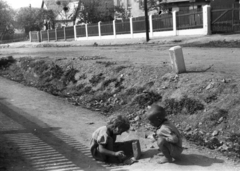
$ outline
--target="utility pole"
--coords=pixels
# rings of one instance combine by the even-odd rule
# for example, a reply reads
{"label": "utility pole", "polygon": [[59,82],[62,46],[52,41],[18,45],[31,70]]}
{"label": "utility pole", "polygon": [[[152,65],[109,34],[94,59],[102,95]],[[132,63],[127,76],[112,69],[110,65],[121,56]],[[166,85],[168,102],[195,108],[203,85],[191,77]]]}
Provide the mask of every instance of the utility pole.
{"label": "utility pole", "polygon": [[145,18],[146,33],[146,41],[148,42],[150,40],[149,37],[149,20],[148,13],[147,4],[147,0],[144,0],[144,4]]}

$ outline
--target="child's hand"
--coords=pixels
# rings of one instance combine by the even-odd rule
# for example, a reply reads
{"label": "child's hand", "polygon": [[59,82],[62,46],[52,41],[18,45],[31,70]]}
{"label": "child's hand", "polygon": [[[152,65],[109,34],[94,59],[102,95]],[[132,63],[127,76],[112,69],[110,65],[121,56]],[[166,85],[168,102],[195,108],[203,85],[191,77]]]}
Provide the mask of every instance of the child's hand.
{"label": "child's hand", "polygon": [[115,156],[119,157],[120,158],[125,158],[125,155],[123,151],[117,151],[119,152],[115,152]]}

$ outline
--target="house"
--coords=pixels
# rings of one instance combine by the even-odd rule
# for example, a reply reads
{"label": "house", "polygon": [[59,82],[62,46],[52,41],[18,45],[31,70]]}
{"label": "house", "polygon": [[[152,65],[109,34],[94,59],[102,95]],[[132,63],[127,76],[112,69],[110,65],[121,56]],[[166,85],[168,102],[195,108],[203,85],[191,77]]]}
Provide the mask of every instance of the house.
{"label": "house", "polygon": [[48,10],[52,10],[56,16],[55,21],[57,27],[67,26],[71,26],[78,22],[80,20],[79,12],[82,10],[84,10],[84,5],[85,7],[87,3],[91,3],[96,2],[98,3],[98,7],[97,7],[100,12],[102,12],[109,11],[107,10],[114,7],[113,0],[42,0],[42,3],[41,8],[44,9]]}
{"label": "house", "polygon": [[[126,15],[128,17],[133,17],[144,16],[144,11],[142,7],[143,4],[143,0],[114,0],[114,6],[118,6],[124,8],[126,12],[125,16]],[[120,18],[120,16],[116,16],[115,18]]]}
{"label": "house", "polygon": [[[148,10],[149,14],[156,14],[167,13],[173,11],[181,11],[198,10],[202,10],[202,6],[205,5],[211,5],[212,8],[223,7],[232,7],[232,4],[237,3],[235,2],[239,3],[239,0],[163,0],[154,5],[158,6],[159,7],[154,9],[156,10]],[[114,0],[114,5],[123,7],[127,12],[128,17],[133,17],[144,16],[144,0]]]}
{"label": "house", "polygon": [[232,7],[233,4],[239,4],[239,0],[211,0],[210,4],[212,8],[227,8]]}
{"label": "house", "polygon": [[56,16],[55,21],[56,24],[55,27],[70,26],[74,25],[75,18],[75,14],[78,8],[78,4],[79,0],[42,0],[42,3],[41,8],[44,9],[48,10],[52,10]]}
{"label": "house", "polygon": [[225,8],[228,7],[232,7],[233,4],[238,3],[239,3],[239,0],[162,0],[162,2],[160,3],[163,7],[164,8],[170,11],[187,11],[195,9],[196,10],[201,10],[202,6],[205,5],[210,5],[212,9],[213,8],[217,8],[221,7]]}

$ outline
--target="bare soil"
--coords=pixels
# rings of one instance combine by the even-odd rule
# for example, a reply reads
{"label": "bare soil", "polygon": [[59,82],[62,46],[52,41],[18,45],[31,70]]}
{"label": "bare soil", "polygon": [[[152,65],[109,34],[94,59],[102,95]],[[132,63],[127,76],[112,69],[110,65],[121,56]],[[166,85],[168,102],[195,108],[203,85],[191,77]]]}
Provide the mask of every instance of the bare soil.
{"label": "bare soil", "polygon": [[[168,115],[168,119],[174,122],[186,139],[200,146],[206,147],[228,157],[237,162],[240,160],[240,126],[239,109],[240,96],[239,91],[240,85],[238,61],[236,55],[240,50],[232,48],[220,49],[216,48],[212,49],[201,49],[203,53],[201,55],[197,52],[200,48],[191,48],[186,55],[186,63],[188,72],[178,75],[173,73],[167,56],[168,55],[167,48],[162,48],[156,45],[133,45],[135,46],[107,47],[91,47],[83,48],[83,52],[79,55],[72,57],[63,57],[63,54],[58,54],[53,57],[35,57],[35,55],[26,57],[22,54],[11,57],[2,57],[0,61],[0,75],[7,78],[39,89],[60,97],[67,99],[71,104],[92,110],[101,112],[103,115],[108,116],[116,113],[120,113],[127,116],[131,122],[131,130],[141,130],[147,134],[141,136],[147,137],[154,129],[148,124],[144,118],[144,114],[148,106],[154,103],[157,103],[165,107]],[[209,44],[191,44],[191,46],[217,46],[218,43],[224,48],[224,43],[213,42]],[[153,53],[151,50],[155,52],[152,57],[147,58],[149,54]],[[160,55],[155,53],[160,51]],[[233,45],[238,46],[237,42]],[[225,46],[229,47],[228,42]],[[226,56],[224,60],[224,52]],[[190,46],[186,44],[185,47]]]}

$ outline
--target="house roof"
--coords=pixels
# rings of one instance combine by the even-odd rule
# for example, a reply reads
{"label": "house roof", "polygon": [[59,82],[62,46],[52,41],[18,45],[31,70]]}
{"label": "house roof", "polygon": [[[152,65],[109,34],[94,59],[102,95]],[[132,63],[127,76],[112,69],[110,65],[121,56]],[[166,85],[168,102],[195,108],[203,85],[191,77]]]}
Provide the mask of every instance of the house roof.
{"label": "house roof", "polygon": [[58,1],[62,2],[60,1],[68,1],[70,3],[71,2],[75,2],[79,0],[42,0],[42,4],[41,8],[43,8],[45,3],[45,6],[46,4],[47,9],[52,10],[58,10],[59,7],[56,2]]}
{"label": "house roof", "polygon": [[[58,20],[58,19],[61,14],[63,10],[63,6],[62,5],[58,5],[57,2],[65,2],[69,3],[70,11],[71,11],[70,13],[72,17],[73,20],[75,17],[74,13],[75,14],[76,13],[75,9],[72,7],[73,3],[74,3],[78,4],[79,0],[42,0],[42,4],[41,8],[47,7],[46,8],[47,10],[51,10],[57,15],[56,20]],[[72,15],[71,13],[72,11]],[[74,15],[74,18],[73,16]]]}

